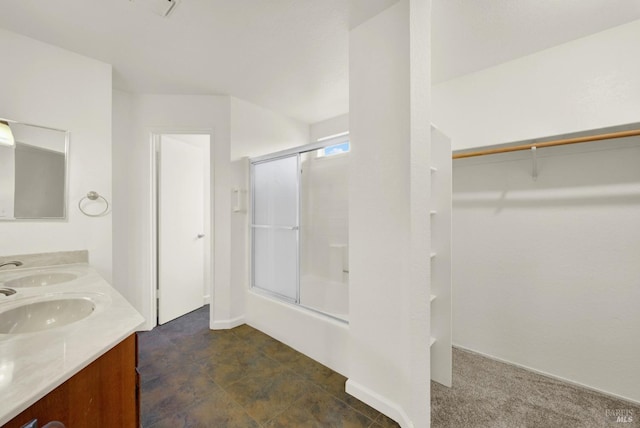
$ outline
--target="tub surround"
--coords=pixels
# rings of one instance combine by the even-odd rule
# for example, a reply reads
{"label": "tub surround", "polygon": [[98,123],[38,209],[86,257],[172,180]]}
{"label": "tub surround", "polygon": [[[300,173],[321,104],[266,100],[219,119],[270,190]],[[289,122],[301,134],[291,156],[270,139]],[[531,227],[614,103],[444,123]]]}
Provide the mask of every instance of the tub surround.
{"label": "tub surround", "polygon": [[66,264],[44,267],[37,260],[66,260],[83,257],[86,262],[86,252],[57,253],[57,258],[52,255],[38,255],[1,257],[0,261],[19,260],[32,267],[17,269],[11,267],[0,270],[0,288],[7,281],[24,276],[43,273],[72,273],[77,277],[68,282],[45,286],[13,287],[18,293],[10,296],[0,296],[0,312],[20,303],[49,298],[58,293],[65,297],[87,296],[95,302],[95,310],[88,317],[70,324],[47,330],[32,333],[16,334],[0,334],[0,426],[6,423],[111,349],[137,330],[144,321],[143,317],[110,285],[91,267],[85,263]]}

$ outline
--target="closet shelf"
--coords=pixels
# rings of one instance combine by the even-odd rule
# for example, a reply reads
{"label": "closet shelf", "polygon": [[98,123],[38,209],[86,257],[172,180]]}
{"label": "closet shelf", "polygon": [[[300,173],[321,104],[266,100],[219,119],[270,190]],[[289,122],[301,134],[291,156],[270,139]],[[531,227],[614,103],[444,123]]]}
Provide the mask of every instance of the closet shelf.
{"label": "closet shelf", "polygon": [[452,170],[451,149],[450,139],[432,126],[432,137],[430,171],[430,183],[433,203],[428,207],[431,236],[429,255],[429,259],[431,279],[431,286],[428,290],[430,295],[430,330],[428,339],[431,367],[431,380],[451,388],[452,372],[451,297],[451,262],[449,257],[451,249]]}

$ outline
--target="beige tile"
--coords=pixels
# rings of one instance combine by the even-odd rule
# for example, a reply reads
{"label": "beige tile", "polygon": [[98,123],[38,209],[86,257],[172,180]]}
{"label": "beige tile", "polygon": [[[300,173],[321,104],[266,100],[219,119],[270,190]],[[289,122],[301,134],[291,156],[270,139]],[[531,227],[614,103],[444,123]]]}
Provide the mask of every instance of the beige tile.
{"label": "beige tile", "polygon": [[185,354],[168,339],[162,335],[158,334],[145,333],[141,334],[139,332],[138,337],[139,354],[138,365],[138,369],[142,377],[143,382],[163,375],[171,372],[178,366],[185,364]]}
{"label": "beige tile", "polygon": [[[270,426],[309,427],[358,427],[372,425],[380,413],[344,392],[346,378],[246,324],[230,330],[214,331],[208,330],[208,307],[139,335],[142,382],[142,406],[144,427],[180,426],[249,427],[270,421]],[[198,398],[195,392],[209,390]]]}
{"label": "beige tile", "polygon": [[368,428],[373,422],[373,421],[320,388],[314,387],[309,390],[302,398],[298,400],[291,406],[269,422],[266,426],[275,428],[296,427],[329,428],[332,427],[355,428]]}
{"label": "beige tile", "polygon": [[375,419],[380,413],[380,412],[345,392],[343,397],[341,399],[350,406],[372,419]]}
{"label": "beige tile", "polygon": [[276,341],[274,342],[268,343],[260,349],[264,354],[273,359],[281,363],[285,364],[290,363],[299,358],[301,354],[292,348],[280,342]]}
{"label": "beige tile", "polygon": [[182,411],[160,420],[151,426],[153,428],[219,428],[227,427],[250,428],[258,428],[261,426],[254,420],[236,403],[227,394],[214,394]]}
{"label": "beige tile", "polygon": [[265,375],[248,376],[232,384],[225,388],[229,395],[245,409],[249,415],[261,423],[268,421],[287,408],[311,387],[309,383],[288,370],[281,368],[279,372]]}
{"label": "beige tile", "polygon": [[277,362],[257,352],[244,352],[236,350],[231,350],[219,356],[214,356],[197,361],[197,364],[201,367],[201,371],[209,376],[219,385],[225,387],[247,376],[270,376],[278,373],[282,371],[282,366]]}
{"label": "beige tile", "polygon": [[224,393],[208,376],[192,376],[188,378],[169,373],[165,376],[156,378],[149,382],[143,383],[141,397],[141,422],[145,427],[154,423],[159,420],[166,418],[181,412],[186,408],[201,401],[206,397],[224,395]]}
{"label": "beige tile", "polygon": [[325,390],[334,396],[365,415],[374,420],[380,413],[376,410],[345,392],[345,386],[346,378],[325,366],[302,354],[298,353],[298,357],[285,365],[289,368]]}
{"label": "beige tile", "polygon": [[400,426],[398,423],[387,416],[383,414],[380,414],[376,420],[376,423],[380,425],[383,428],[399,428]]}
{"label": "beige tile", "polygon": [[254,348],[260,349],[264,347],[278,342],[277,340],[258,330],[245,324],[230,330],[237,336],[251,344]]}

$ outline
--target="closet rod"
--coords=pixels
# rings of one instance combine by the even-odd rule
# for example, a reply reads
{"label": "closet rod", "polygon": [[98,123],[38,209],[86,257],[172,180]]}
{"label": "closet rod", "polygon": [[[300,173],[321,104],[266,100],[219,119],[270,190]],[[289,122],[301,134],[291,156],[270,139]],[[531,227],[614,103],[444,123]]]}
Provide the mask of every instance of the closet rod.
{"label": "closet rod", "polygon": [[608,133],[596,135],[570,138],[544,142],[513,146],[509,146],[491,149],[482,150],[453,154],[453,159],[457,159],[481,156],[502,153],[518,151],[529,150],[533,147],[540,148],[564,145],[612,139],[636,136],[640,136],[640,129],[632,130]]}

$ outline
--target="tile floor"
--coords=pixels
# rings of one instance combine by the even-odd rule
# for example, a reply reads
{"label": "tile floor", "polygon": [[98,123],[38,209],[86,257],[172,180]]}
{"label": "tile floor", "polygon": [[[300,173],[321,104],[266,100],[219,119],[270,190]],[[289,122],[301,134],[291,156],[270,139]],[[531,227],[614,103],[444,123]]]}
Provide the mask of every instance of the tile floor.
{"label": "tile floor", "polygon": [[143,428],[213,427],[217,428],[232,427],[244,428],[257,427],[309,427],[316,428],[339,427],[399,427],[396,423],[343,391],[346,378],[263,333],[246,325],[231,330],[211,331],[208,327],[208,305],[200,309],[148,332],[139,333],[139,369],[141,376],[141,424]]}

